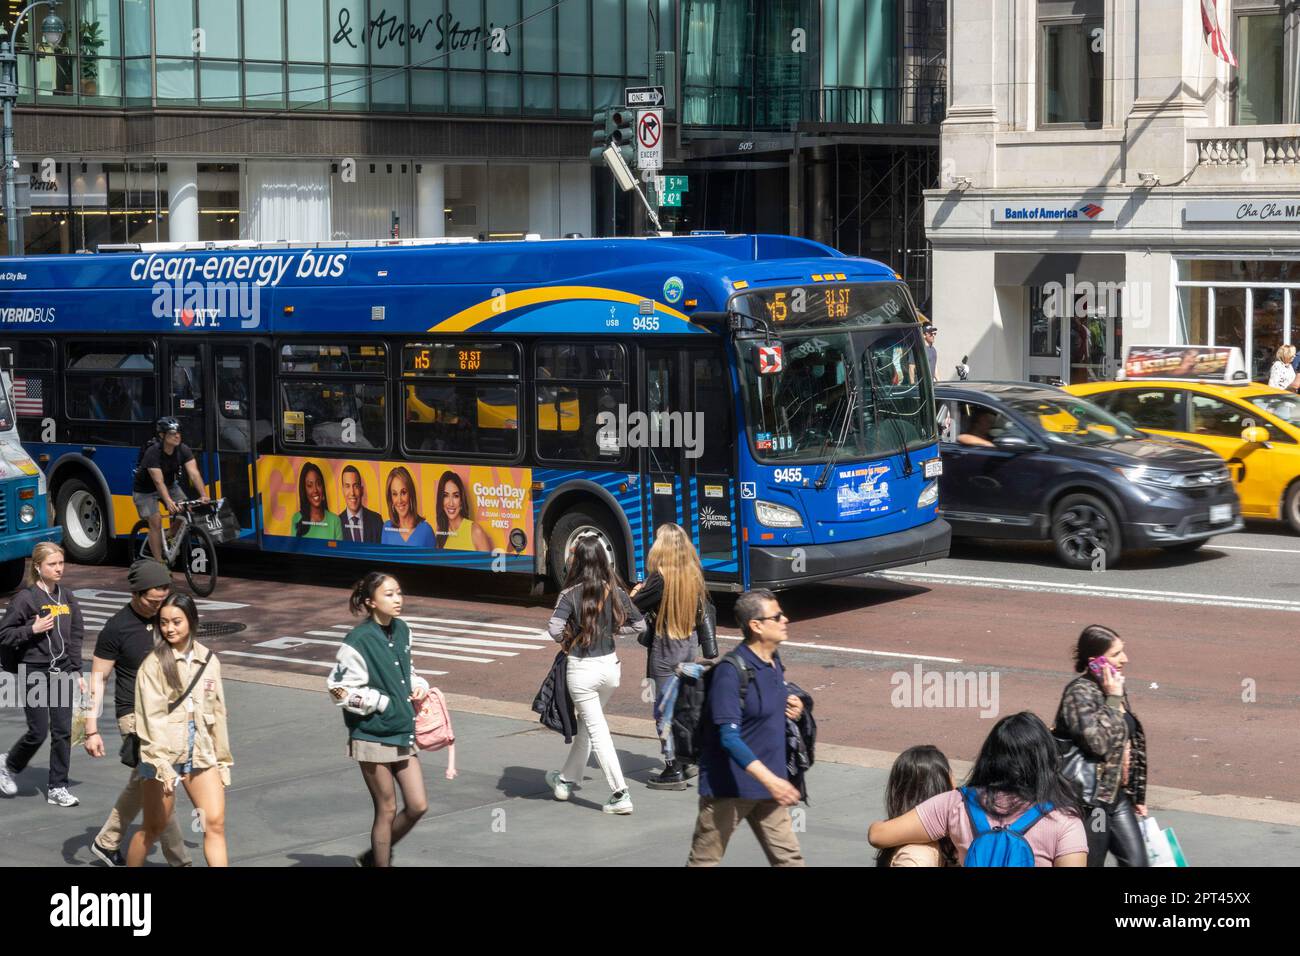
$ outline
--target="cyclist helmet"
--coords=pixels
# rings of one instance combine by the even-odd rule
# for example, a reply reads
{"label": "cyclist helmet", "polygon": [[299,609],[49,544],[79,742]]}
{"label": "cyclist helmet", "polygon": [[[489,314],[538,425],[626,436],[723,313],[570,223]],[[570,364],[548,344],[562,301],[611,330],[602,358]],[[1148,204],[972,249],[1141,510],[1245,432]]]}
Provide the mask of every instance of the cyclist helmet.
{"label": "cyclist helmet", "polygon": [[156,430],[159,434],[166,434],[174,432],[180,432],[181,428],[179,421],[175,418],[170,416],[165,416],[158,419],[155,424]]}

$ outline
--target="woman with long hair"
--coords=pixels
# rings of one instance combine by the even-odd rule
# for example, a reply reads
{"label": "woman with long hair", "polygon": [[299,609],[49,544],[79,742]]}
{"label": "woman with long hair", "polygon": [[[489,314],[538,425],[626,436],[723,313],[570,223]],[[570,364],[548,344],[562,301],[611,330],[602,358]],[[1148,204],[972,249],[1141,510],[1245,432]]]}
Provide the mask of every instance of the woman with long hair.
{"label": "woman with long hair", "polygon": [[[992,827],[1008,827],[1033,808],[1053,805],[1023,834],[1034,856],[1035,867],[1086,866],[1088,844],[1080,809],[1071,787],[1059,772],[1059,754],[1055,741],[1041,719],[1027,711],[1000,719],[986,738],[967,779],[966,788],[973,789],[975,801]],[[961,790],[950,790],[928,799],[902,815],[870,825],[868,839],[873,847],[884,848],[934,842],[947,838],[955,845],[959,862],[964,862],[975,831]]]}
{"label": "woman with long hair", "polygon": [[[929,799],[955,789],[951,768],[945,755],[933,745],[913,746],[900,754],[891,768],[886,790],[885,809],[888,818],[900,817]],[[956,850],[949,838],[944,837],[936,841],[883,848],[877,853],[876,862],[877,867],[939,867],[956,865]]]}
{"label": "woman with long hair", "polygon": [[[355,584],[348,604],[353,615],[366,615],[366,619],[348,634],[338,652],[336,667],[326,682],[332,697],[342,709],[349,735],[348,756],[357,761],[374,808],[370,848],[356,858],[357,865],[364,867],[390,867],[393,848],[427,812],[427,798],[415,740],[415,705],[428,694],[428,683],[413,670],[409,627],[400,619],[403,603],[401,587],[394,577],[373,570]],[[402,792],[403,808],[397,811],[396,789]]]}
{"label": "woman with long hair", "polygon": [[439,549],[470,551],[492,551],[492,545],[488,535],[480,525],[472,520],[464,484],[455,472],[448,470],[441,475],[437,486],[436,541]]}
{"label": "woman with long hair", "polygon": [[1133,712],[1126,690],[1123,671],[1128,661],[1123,640],[1110,628],[1094,624],[1082,630],[1074,649],[1074,668],[1078,675],[1064,689],[1055,721],[1054,734],[1069,741],[1081,751],[1080,773],[1088,779],[1075,781],[1086,786],[1080,795],[1088,815],[1089,867],[1103,867],[1107,851],[1113,853],[1120,867],[1141,867],[1149,864],[1138,818],[1146,816],[1147,748],[1143,727]]}
{"label": "woman with long hair", "polygon": [[129,842],[127,866],[142,867],[152,847],[159,840],[174,812],[178,779],[183,785],[202,822],[204,856],[209,867],[228,866],[225,832],[225,788],[230,785],[233,760],[230,749],[224,692],[218,656],[194,639],[200,618],[193,597],[176,591],[165,598],[159,610],[159,640],[139,668],[136,683],[135,716],[140,745],[140,769],[143,824]]}
{"label": "woman with long hair", "polygon": [[[647,617],[647,632],[641,639],[648,647],[646,678],[653,680],[655,687],[654,715],[665,762],[664,770],[650,779],[646,785],[652,789],[684,790],[694,768],[677,762],[671,724],[671,712],[676,689],[676,667],[701,655],[700,630],[717,619],[708,598],[699,557],[686,531],[675,523],[667,523],[656,529],[653,544],[646,558],[646,579],[632,591],[633,604]],[[708,656],[716,656],[716,647],[712,647]]]}
{"label": "woman with long hair", "polygon": [[313,462],[308,461],[301,466],[298,487],[299,510],[291,519],[291,531],[294,536],[319,539],[338,540],[342,538],[342,527],[340,517],[329,510],[325,480],[322,470]]}
{"label": "woman with long hair", "polygon": [[431,526],[419,513],[415,482],[406,466],[399,466],[390,471],[386,486],[386,498],[390,517],[383,526],[381,543],[385,544],[421,547],[434,547],[436,539]]}
{"label": "woman with long hair", "polygon": [[546,781],[556,800],[568,800],[573,789],[581,783],[583,773],[593,748],[612,795],[602,812],[625,815],[633,813],[633,806],[603,710],[613,690],[619,686],[621,673],[614,638],[624,633],[639,634],[645,631],[645,621],[623,588],[602,545],[595,535],[580,536],[570,559],[565,584],[548,625],[548,633],[567,651],[566,677],[567,687],[579,725],[563,770],[546,772]]}
{"label": "woman with long hair", "polygon": [[83,620],[79,605],[71,590],[60,585],[64,572],[64,552],[59,545],[47,541],[37,544],[32,553],[28,588],[14,595],[0,623],[0,643],[8,646],[27,677],[22,691],[27,728],[23,736],[5,753],[0,753],[0,795],[13,796],[18,792],[14,776],[22,772],[45,740],[50,737],[47,803],[61,807],[76,807],[80,801],[68,791],[68,773],[70,764],[74,681],[83,695],[87,688],[82,673]]}

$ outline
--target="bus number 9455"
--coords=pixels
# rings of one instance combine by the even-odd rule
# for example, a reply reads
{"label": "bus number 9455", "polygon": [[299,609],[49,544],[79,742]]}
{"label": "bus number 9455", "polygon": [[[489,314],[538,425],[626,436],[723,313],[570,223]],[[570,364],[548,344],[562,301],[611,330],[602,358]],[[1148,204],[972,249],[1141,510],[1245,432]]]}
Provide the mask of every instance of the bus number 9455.
{"label": "bus number 9455", "polygon": [[639,331],[659,331],[659,317],[634,317],[633,322],[634,330]]}

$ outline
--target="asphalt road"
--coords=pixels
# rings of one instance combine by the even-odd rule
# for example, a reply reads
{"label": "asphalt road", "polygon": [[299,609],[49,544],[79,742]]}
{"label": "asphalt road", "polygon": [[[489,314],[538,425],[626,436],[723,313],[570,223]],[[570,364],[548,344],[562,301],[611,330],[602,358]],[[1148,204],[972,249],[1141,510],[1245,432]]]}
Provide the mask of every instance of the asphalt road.
{"label": "asphalt road", "polygon": [[[1130,695],[1149,737],[1151,784],[1208,793],[1300,802],[1300,653],[1297,649],[1300,601],[1300,539],[1267,524],[1217,539],[1192,557],[1140,552],[1105,572],[1074,572],[1057,566],[1047,545],[960,542],[948,561],[784,592],[781,603],[793,619],[790,642],[782,652],[789,676],[814,695],[822,741],[894,752],[917,743],[935,743],[953,758],[972,760],[995,718],[1028,708],[1052,723],[1062,686],[1070,679],[1071,648],[1080,628],[1095,621],[1116,628],[1127,642]],[[418,638],[417,667],[448,693],[527,704],[531,700],[555,650],[543,632],[551,600],[530,598],[523,580],[506,576],[397,568],[408,598],[404,615]],[[201,604],[205,622],[244,625],[238,632],[204,639],[231,663],[324,678],[347,627],[347,586],[367,568],[351,562],[223,552],[221,582],[213,600]],[[126,600],[121,566],[72,567],[67,582],[79,591],[92,630]],[[648,717],[650,704],[640,685],[642,650],[633,644],[621,650],[624,679],[609,708],[616,714]],[[937,679],[949,688],[946,697],[924,692]],[[722,597],[719,618],[729,623],[730,600]],[[722,627],[722,638],[735,640],[736,630]]]}

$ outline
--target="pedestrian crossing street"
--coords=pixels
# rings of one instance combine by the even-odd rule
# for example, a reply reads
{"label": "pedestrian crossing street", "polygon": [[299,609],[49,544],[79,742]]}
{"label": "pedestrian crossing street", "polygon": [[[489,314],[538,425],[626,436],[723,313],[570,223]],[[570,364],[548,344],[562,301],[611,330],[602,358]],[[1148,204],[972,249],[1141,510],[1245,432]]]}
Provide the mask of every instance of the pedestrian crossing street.
{"label": "pedestrian crossing street", "polygon": [[[427,616],[403,616],[411,630],[416,672],[424,676],[447,676],[452,663],[475,665],[490,664],[553,646],[553,642],[545,630],[533,627]],[[253,665],[295,664],[328,669],[333,666],[336,649],[357,622],[353,620],[260,641],[249,641],[250,631],[244,631],[239,647],[217,646],[221,659],[242,659]],[[74,591],[81,608],[88,638],[97,635],[109,618],[130,601],[129,592],[85,588]],[[195,598],[200,614],[247,609],[248,604]]]}

